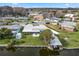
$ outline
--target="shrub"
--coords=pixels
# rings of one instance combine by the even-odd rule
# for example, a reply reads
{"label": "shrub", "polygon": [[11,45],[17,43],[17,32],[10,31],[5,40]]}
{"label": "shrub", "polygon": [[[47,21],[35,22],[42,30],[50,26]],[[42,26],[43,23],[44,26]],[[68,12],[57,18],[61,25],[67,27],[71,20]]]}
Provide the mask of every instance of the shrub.
{"label": "shrub", "polygon": [[11,39],[13,37],[12,32],[11,30],[6,28],[2,28],[1,30],[0,28],[0,39],[7,39],[7,38]]}
{"label": "shrub", "polygon": [[60,52],[56,50],[51,50],[47,48],[42,48],[41,50],[40,48],[39,54],[42,56],[55,56],[59,55]]}
{"label": "shrub", "polygon": [[22,44],[26,42],[23,40],[16,40],[16,43],[14,44]]}

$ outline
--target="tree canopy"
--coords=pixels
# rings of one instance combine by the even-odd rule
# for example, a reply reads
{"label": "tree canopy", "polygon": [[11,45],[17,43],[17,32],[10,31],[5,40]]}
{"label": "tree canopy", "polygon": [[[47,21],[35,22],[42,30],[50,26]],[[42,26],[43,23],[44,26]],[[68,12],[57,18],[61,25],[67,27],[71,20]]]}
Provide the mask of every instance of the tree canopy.
{"label": "tree canopy", "polygon": [[12,31],[11,30],[6,28],[2,28],[1,30],[0,28],[0,39],[3,39],[12,38]]}
{"label": "tree canopy", "polygon": [[47,29],[42,32],[40,34],[39,38],[45,41],[45,42],[49,42],[52,37],[52,33],[51,30]]}

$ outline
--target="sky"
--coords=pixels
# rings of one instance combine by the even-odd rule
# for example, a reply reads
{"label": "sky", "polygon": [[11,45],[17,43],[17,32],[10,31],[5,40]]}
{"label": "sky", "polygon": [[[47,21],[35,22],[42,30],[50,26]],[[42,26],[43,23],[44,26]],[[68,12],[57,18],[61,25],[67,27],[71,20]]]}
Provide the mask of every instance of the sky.
{"label": "sky", "polygon": [[70,8],[68,7],[75,8],[79,8],[79,3],[0,3],[0,6],[7,6],[18,7],[31,8]]}

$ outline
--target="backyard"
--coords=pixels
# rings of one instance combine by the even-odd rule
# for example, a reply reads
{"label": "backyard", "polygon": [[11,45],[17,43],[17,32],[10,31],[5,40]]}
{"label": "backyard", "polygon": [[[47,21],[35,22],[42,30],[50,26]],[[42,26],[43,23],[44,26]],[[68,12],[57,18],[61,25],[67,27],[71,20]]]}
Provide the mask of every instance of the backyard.
{"label": "backyard", "polygon": [[[62,43],[64,47],[72,48],[75,47],[79,47],[79,24],[77,25],[78,31],[76,32],[68,32],[64,30],[59,29],[58,25],[46,24],[46,26],[59,32],[60,33],[59,36],[60,40]],[[66,38],[66,39],[65,40],[65,38]]]}

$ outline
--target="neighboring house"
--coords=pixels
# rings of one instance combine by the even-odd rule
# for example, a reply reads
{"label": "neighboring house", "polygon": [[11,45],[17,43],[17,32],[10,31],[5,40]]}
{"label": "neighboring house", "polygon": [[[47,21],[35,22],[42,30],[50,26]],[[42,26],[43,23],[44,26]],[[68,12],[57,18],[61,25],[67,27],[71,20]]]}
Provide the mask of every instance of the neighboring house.
{"label": "neighboring house", "polygon": [[42,14],[38,14],[40,15],[35,15],[33,18],[36,20],[43,20],[44,18]]}
{"label": "neighboring house", "polygon": [[21,19],[25,20],[29,18],[27,17],[0,17],[1,20],[9,20],[7,19],[13,20],[17,20]]}
{"label": "neighboring house", "polygon": [[7,28],[12,30],[16,30],[21,27],[18,25],[3,25],[5,26],[0,26],[0,30],[2,28]]}
{"label": "neighboring house", "polygon": [[36,20],[34,21],[33,22],[33,23],[40,24],[45,24],[45,21],[40,21]]}
{"label": "neighboring house", "polygon": [[53,22],[50,20],[52,19],[46,18],[44,19],[46,24],[49,23]]}
{"label": "neighboring house", "polygon": [[66,30],[67,31],[74,32],[76,29],[76,23],[75,22],[65,21],[61,21],[63,22],[59,23],[60,28]]}
{"label": "neighboring house", "polygon": [[33,19],[36,20],[43,20],[44,18],[42,14],[36,13],[33,13],[29,14],[29,16],[33,16]]}
{"label": "neighboring house", "polygon": [[52,22],[53,25],[58,25],[58,24],[61,20],[61,19],[56,17],[52,17],[51,21],[52,19]]}
{"label": "neighboring house", "polygon": [[68,19],[64,19],[66,20],[75,21],[75,14],[65,14],[64,17],[66,18],[70,18]]}
{"label": "neighboring house", "polygon": [[16,25],[3,25],[5,26],[0,26],[0,30],[2,28],[6,28],[11,29],[13,34],[16,34],[18,31],[19,33],[19,31],[21,27],[22,26]]}
{"label": "neighboring house", "polygon": [[46,25],[47,24],[52,23],[53,25],[57,25],[61,19],[60,18],[52,17],[51,19],[47,18],[45,20]]}
{"label": "neighboring house", "polygon": [[61,18],[53,17],[50,19],[59,21],[60,19]]}
{"label": "neighboring house", "polygon": [[73,17],[75,15],[73,14],[65,14],[65,17]]}
{"label": "neighboring house", "polygon": [[67,21],[71,21],[71,18],[65,18],[62,20]]}

